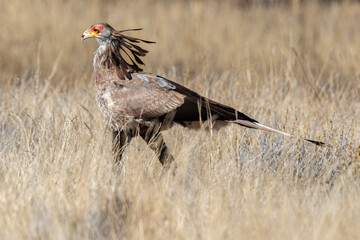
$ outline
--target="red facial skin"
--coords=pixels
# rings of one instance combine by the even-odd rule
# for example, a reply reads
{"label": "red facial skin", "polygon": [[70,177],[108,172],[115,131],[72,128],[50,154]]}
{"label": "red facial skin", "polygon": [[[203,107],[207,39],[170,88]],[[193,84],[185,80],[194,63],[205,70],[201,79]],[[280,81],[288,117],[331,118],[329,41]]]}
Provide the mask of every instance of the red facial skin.
{"label": "red facial skin", "polygon": [[99,25],[95,25],[93,26],[92,26],[90,30],[93,31],[96,29],[100,32],[103,28],[103,27]]}

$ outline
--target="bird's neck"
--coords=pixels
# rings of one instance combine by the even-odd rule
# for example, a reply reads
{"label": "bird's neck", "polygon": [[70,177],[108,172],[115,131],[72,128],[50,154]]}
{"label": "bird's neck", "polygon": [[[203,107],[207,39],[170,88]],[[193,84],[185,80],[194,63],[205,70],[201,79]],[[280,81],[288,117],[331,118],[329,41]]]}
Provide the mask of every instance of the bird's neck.
{"label": "bird's neck", "polygon": [[109,44],[105,42],[99,42],[101,40],[96,39],[99,43],[99,47],[97,49],[94,53],[93,65],[94,69],[94,70],[99,69],[101,69],[103,65],[104,61],[106,61],[105,51],[109,48]]}
{"label": "bird's neck", "polygon": [[110,44],[105,42],[101,42],[97,41],[99,42],[99,46],[95,52],[94,53],[93,65],[94,69],[94,75],[95,85],[100,87],[109,80],[108,77],[112,78],[111,77],[111,75],[115,73],[114,72],[111,66],[109,57]]}

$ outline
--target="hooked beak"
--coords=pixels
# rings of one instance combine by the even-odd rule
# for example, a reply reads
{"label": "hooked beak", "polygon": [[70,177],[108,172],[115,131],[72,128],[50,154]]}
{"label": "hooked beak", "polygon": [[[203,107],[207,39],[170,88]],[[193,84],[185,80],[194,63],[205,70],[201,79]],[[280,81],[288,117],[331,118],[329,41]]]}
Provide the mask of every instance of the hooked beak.
{"label": "hooked beak", "polygon": [[88,29],[89,30],[87,30],[82,34],[81,38],[81,42],[82,42],[87,39],[89,38],[93,38],[94,37],[99,36],[99,34],[95,32]]}

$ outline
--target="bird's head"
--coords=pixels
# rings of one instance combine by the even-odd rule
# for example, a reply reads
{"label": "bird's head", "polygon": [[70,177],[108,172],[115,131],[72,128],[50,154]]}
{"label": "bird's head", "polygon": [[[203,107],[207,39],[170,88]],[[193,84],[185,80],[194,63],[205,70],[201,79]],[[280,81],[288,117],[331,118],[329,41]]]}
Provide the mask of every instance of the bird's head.
{"label": "bird's head", "polygon": [[113,31],[114,30],[109,24],[105,23],[98,23],[93,25],[84,32],[81,37],[81,41],[83,41],[89,38],[95,38],[99,43],[100,44],[109,42],[110,39]]}
{"label": "bird's head", "polygon": [[134,29],[116,30],[106,23],[98,23],[93,25],[84,32],[81,37],[82,41],[89,38],[95,38],[100,45],[94,57],[94,61],[98,61],[97,64],[105,68],[113,67],[116,69],[118,76],[122,79],[126,78],[131,79],[130,71],[139,72],[143,69],[137,65],[145,65],[141,59],[143,57],[149,52],[136,44],[141,43],[154,43],[156,42],[149,41],[134,37],[124,35],[124,32],[141,30],[141,28]]}

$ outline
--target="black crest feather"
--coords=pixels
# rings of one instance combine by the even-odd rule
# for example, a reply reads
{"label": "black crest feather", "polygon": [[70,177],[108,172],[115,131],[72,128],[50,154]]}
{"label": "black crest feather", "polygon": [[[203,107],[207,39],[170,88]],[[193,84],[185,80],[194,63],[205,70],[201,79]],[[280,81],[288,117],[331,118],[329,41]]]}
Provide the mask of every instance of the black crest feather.
{"label": "black crest feather", "polygon": [[132,31],[137,31],[142,30],[142,28],[134,29],[129,29],[117,31],[110,26],[106,26],[112,30],[112,32],[109,45],[103,54],[103,59],[106,59],[102,63],[103,66],[107,68],[114,67],[120,79],[131,79],[130,72],[139,72],[143,70],[139,65],[144,65],[144,62],[140,59],[143,57],[149,52],[136,44],[145,43],[149,44],[155,42],[133,37],[127,36],[122,33]]}

